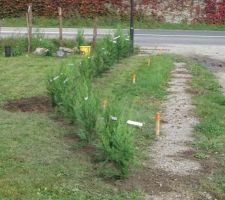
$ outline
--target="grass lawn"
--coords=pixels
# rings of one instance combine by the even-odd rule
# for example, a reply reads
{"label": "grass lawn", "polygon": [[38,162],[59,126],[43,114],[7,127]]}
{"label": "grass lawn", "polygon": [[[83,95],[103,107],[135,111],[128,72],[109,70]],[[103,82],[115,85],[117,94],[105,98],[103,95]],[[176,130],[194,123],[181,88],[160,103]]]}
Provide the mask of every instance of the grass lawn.
{"label": "grass lawn", "polygon": [[60,66],[64,63],[79,62],[81,58],[79,56],[66,58],[62,59],[50,57],[38,57],[30,55],[28,56],[14,57],[8,58],[0,57],[0,72],[1,76],[0,83],[1,87],[0,98],[0,104],[5,101],[11,99],[18,99],[24,97],[30,97],[36,95],[46,95],[45,85],[46,85],[47,74],[53,70],[58,70]]}
{"label": "grass lawn", "polygon": [[[89,153],[77,148],[77,141],[72,137],[76,132],[76,127],[66,123],[57,121],[55,113],[28,113],[16,112],[12,113],[2,109],[2,105],[8,100],[13,99],[19,99],[23,97],[42,96],[47,94],[45,83],[47,74],[53,70],[57,70],[61,65],[73,62],[79,62],[80,57],[75,57],[60,59],[50,57],[20,56],[22,57],[4,58],[0,57],[0,72],[1,76],[0,83],[0,137],[1,141],[0,150],[0,199],[7,200],[20,200],[43,199],[66,200],[78,199],[81,200],[108,200],[141,199],[142,195],[141,190],[137,189],[128,192],[121,190],[98,176],[95,165],[92,161],[92,157]],[[165,91],[170,72],[173,66],[173,57],[165,55],[153,56],[151,66],[147,65],[148,57],[136,56],[123,60],[112,69],[101,77],[94,80],[95,91],[104,99],[115,95],[121,99],[121,103],[125,110],[129,110],[131,119],[139,121],[148,122],[145,128],[141,129],[135,129],[138,153],[135,164],[131,169],[131,174],[136,170],[141,170],[139,162],[144,157],[139,155],[143,155],[143,149],[152,141],[145,138],[153,138],[154,130],[153,120],[154,114],[159,108],[161,102],[166,93]],[[131,75],[135,72],[137,75],[137,85],[131,84]]]}
{"label": "grass lawn", "polygon": [[[135,28],[154,29],[158,29],[191,30],[205,30],[220,31],[224,31],[225,29],[225,25],[219,25],[199,23],[191,24],[183,23],[179,24],[173,23],[160,22],[145,20],[141,20],[143,21],[135,21]],[[98,27],[101,28],[129,28],[130,24],[129,20],[121,20],[116,18],[110,17],[99,17],[98,20]],[[64,20],[63,24],[65,28],[89,28],[93,27],[93,20],[88,18],[76,17],[72,17],[68,19],[64,19]],[[33,21],[33,26],[36,27],[58,27],[58,22],[57,18],[52,18],[40,17],[34,16]],[[0,20],[0,26],[7,27],[25,27],[26,25],[26,21],[25,17],[19,17],[17,18],[7,18]]]}
{"label": "grass lawn", "polygon": [[195,63],[190,63],[190,69],[193,75],[192,88],[193,98],[193,102],[196,107],[196,117],[199,117],[200,123],[195,127],[196,137],[196,141],[194,145],[197,148],[198,152],[195,157],[201,160],[205,160],[213,171],[205,178],[203,178],[201,182],[204,190],[213,194],[219,199],[225,199],[225,107],[225,97],[222,93],[220,86],[214,76],[205,68]]}

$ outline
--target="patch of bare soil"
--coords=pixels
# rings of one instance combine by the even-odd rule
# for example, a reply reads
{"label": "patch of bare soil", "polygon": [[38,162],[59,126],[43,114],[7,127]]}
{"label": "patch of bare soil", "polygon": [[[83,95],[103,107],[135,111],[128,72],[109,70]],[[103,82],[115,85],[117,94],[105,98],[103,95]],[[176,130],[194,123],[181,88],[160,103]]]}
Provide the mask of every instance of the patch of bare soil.
{"label": "patch of bare soil", "polygon": [[70,144],[74,144],[75,143],[80,142],[80,139],[77,135],[73,134],[69,134],[64,136],[64,141],[65,139],[66,143]]}
{"label": "patch of bare soil", "polygon": [[17,100],[12,100],[7,102],[2,108],[10,112],[40,112],[38,113],[48,112],[52,111],[52,108],[51,103],[49,98],[45,96],[35,96],[37,97],[24,98]]}
{"label": "patch of bare soil", "polygon": [[127,179],[125,180],[118,180],[113,183],[113,184],[121,189],[121,188],[126,190],[131,191],[135,189],[140,189],[150,196],[153,195],[164,193],[169,193],[175,191],[179,191],[180,184],[186,183],[188,185],[193,184],[194,177],[190,176],[185,177],[178,175],[173,174],[169,174],[165,171],[160,169],[155,169],[154,167],[150,167],[144,166],[146,167],[131,174],[134,174]]}

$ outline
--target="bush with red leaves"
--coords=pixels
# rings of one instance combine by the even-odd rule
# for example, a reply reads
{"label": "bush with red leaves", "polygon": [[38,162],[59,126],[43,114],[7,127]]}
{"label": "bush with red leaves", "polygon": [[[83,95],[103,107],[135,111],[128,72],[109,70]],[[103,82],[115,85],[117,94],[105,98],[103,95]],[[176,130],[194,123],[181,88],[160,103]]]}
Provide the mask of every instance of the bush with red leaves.
{"label": "bush with red leaves", "polygon": [[110,13],[110,10],[115,9],[119,9],[122,5],[122,1],[120,0],[0,0],[0,5],[1,9],[0,12],[0,16],[1,18],[6,17],[13,17],[24,16],[27,10],[27,6],[29,2],[33,4],[33,11],[35,15],[42,16],[49,16],[49,17],[57,15],[57,13],[58,7],[62,7],[64,12],[64,16],[70,16],[79,13],[83,16],[87,16],[88,17],[96,15],[105,15]]}
{"label": "bush with red leaves", "polygon": [[206,0],[205,4],[205,8],[204,12],[205,12],[204,20],[206,23],[213,24],[225,24],[225,0],[216,1],[214,0]]}

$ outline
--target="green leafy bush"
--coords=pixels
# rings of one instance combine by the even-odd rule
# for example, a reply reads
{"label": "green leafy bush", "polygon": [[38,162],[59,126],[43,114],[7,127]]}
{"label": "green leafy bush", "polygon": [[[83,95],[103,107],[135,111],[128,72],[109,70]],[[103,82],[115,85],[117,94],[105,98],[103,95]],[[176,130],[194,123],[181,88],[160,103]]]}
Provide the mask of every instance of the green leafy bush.
{"label": "green leafy bush", "polygon": [[[52,100],[53,105],[58,107],[63,114],[73,122],[77,120],[81,123],[81,129],[79,133],[80,137],[88,142],[90,142],[95,134],[99,108],[99,103],[98,99],[92,90],[91,83],[92,77],[101,75],[105,71],[109,69],[119,59],[128,56],[130,53],[130,40],[121,32],[116,32],[116,39],[111,36],[107,36],[104,38],[97,41],[96,49],[91,55],[91,56],[83,59],[78,67],[68,68],[68,66],[64,66],[57,74],[49,78],[48,85],[48,90]],[[111,149],[114,151],[118,150],[118,162],[116,162],[116,158],[112,158],[117,166],[121,165],[122,174],[126,174],[125,170],[128,163],[120,161],[122,156],[122,151],[127,151],[121,147],[117,147],[121,149]],[[124,131],[128,137],[130,132],[121,124],[116,127],[116,136],[123,138],[119,135]],[[77,43],[79,46],[84,43],[83,32],[79,32],[77,39]],[[108,130],[110,135],[113,130]],[[119,142],[114,138],[116,143]],[[125,146],[124,148],[129,148]]]}
{"label": "green leafy bush", "polygon": [[52,55],[55,51],[56,53],[57,47],[54,42],[53,40],[49,39],[47,39],[39,35],[32,38],[32,49],[35,50],[37,48],[45,48],[49,50],[49,51],[46,55],[50,56],[51,55]]}
{"label": "green leafy bush", "polygon": [[126,57],[130,55],[131,51],[131,47],[130,38],[123,33],[122,30],[117,30],[115,33],[114,42],[116,45],[115,44],[117,51],[117,58],[118,60]]}
{"label": "green leafy bush", "polygon": [[95,51],[92,55],[95,66],[94,69],[94,75],[97,76],[101,75],[103,72],[107,71],[110,67],[121,59],[126,57],[130,55],[131,53],[131,46],[129,37],[126,35],[121,31],[117,31],[114,36],[115,37],[109,36],[107,36],[99,40],[98,41],[96,46]]}
{"label": "green leafy bush", "polygon": [[[19,56],[24,54],[27,53],[28,49],[28,42],[26,37],[22,36],[17,36],[19,37],[13,37],[5,38],[0,40],[0,51],[3,52],[4,52],[4,47],[6,46],[10,46],[12,49],[12,55],[15,56]],[[52,56],[51,55],[57,50],[60,45],[58,40],[54,39],[44,38],[45,37],[41,34],[35,33],[32,39],[32,51],[39,47],[40,48],[45,48],[49,50],[49,51],[46,55]],[[75,42],[70,40],[64,40],[63,42],[66,47],[72,48],[75,46]]]}
{"label": "green leafy bush", "polygon": [[77,36],[76,39],[76,43],[78,50],[79,48],[79,47],[85,44],[84,31],[82,30],[78,30]]}
{"label": "green leafy bush", "polygon": [[93,138],[93,136],[96,132],[96,126],[97,118],[98,114],[99,102],[96,96],[93,92],[91,87],[90,80],[81,74],[78,69],[73,67],[67,66],[63,66],[57,74],[49,78],[47,88],[52,101],[53,106],[57,106],[58,108],[64,115],[67,118],[72,122],[80,121],[81,127],[79,134],[80,138],[88,142]]}
{"label": "green leafy bush", "polygon": [[60,71],[52,76],[48,78],[47,87],[49,95],[51,98],[53,107],[58,107],[58,108],[64,115],[67,118],[73,122],[75,122],[77,118],[76,109],[77,94],[76,87],[76,83],[78,78],[79,80],[79,73],[76,69],[76,68],[66,65],[66,66],[61,67]]}
{"label": "green leafy bush", "polygon": [[[121,177],[125,177],[128,175],[129,165],[132,161],[134,156],[134,152],[133,133],[130,128],[126,125],[126,121],[125,120],[124,121],[122,116],[121,109],[119,106],[114,104],[114,106],[111,106],[106,109],[103,116],[104,118],[103,127],[99,130],[99,134],[100,143],[99,148],[103,154],[104,160],[108,163],[112,163],[115,168],[117,169],[118,173],[113,173]],[[117,117],[116,121],[111,118],[113,117]]]}
{"label": "green leafy bush", "polygon": [[4,52],[4,47],[6,46],[10,46],[12,49],[12,55],[15,56],[19,56],[25,53],[26,51],[27,53],[27,40],[26,38],[21,36],[22,37],[13,37],[5,38],[1,40],[0,41],[0,48],[1,52]]}
{"label": "green leafy bush", "polygon": [[80,123],[82,127],[79,132],[79,135],[81,139],[87,141],[85,142],[90,142],[90,141],[95,138],[93,137],[96,133],[96,127],[98,115],[99,105],[99,101],[95,94],[94,94],[92,90],[91,85],[84,77],[83,80],[76,83],[76,89],[77,97],[76,106],[77,118]]}
{"label": "green leafy bush", "polygon": [[88,57],[88,58],[82,61],[79,67],[80,74],[88,80],[91,80],[93,76],[95,68],[94,57]]}

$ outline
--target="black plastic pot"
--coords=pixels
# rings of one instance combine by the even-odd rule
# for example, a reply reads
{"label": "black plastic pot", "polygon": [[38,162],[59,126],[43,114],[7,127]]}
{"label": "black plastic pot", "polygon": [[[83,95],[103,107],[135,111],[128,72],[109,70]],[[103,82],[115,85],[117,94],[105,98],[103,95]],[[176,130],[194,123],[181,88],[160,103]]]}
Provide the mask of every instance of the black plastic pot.
{"label": "black plastic pot", "polygon": [[5,57],[11,57],[12,55],[12,50],[11,46],[5,46]]}

